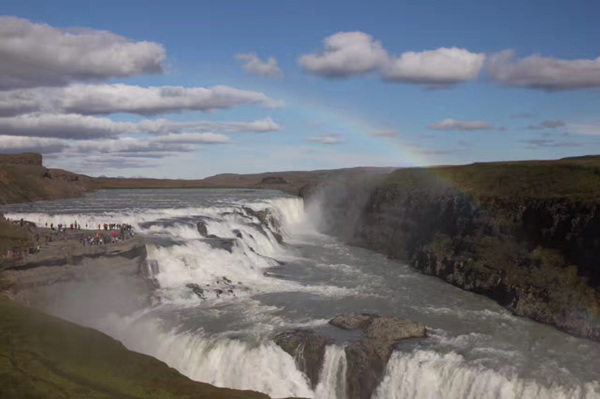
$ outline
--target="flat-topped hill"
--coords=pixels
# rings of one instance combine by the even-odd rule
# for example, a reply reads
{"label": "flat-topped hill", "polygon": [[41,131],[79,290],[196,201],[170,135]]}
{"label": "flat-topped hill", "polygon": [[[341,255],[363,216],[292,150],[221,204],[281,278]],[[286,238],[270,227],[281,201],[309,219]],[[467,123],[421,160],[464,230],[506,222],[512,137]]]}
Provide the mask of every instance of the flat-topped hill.
{"label": "flat-topped hill", "polygon": [[35,153],[23,153],[21,154],[0,154],[0,164],[10,164],[17,165],[15,164],[24,165],[35,165],[42,166],[42,155]]}

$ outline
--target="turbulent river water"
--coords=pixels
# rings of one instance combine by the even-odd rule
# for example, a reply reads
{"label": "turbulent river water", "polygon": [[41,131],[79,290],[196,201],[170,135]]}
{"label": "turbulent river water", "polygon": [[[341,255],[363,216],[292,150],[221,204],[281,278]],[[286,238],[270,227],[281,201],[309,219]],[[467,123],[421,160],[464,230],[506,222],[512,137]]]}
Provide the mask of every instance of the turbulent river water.
{"label": "turbulent river water", "polygon": [[[305,210],[303,200],[274,191],[242,190],[112,190],[96,192],[81,198],[7,206],[2,210],[8,217],[28,219],[40,225],[78,222],[81,226],[108,223],[129,223],[146,239],[148,258],[158,260],[158,271],[154,276],[158,285],[148,300],[148,293],[113,280],[98,292],[91,289],[61,291],[64,301],[46,306],[49,312],[98,329],[123,342],[130,349],[157,357],[191,378],[219,386],[260,391],[274,397],[344,398],[346,361],[342,341],[352,338],[327,325],[327,321],[338,313],[365,312],[405,317],[427,325],[430,338],[402,343],[390,358],[384,377],[372,398],[600,398],[600,344],[561,333],[554,328],[516,317],[485,297],[462,291],[435,278],[419,274],[406,265],[365,249],[350,247],[332,237],[316,232],[319,211]],[[311,327],[337,337],[339,344],[328,346],[318,386],[314,390],[295,365],[294,359],[271,341],[274,334],[296,327]],[[206,225],[207,233],[224,239],[231,247],[218,246],[201,237],[196,225],[200,220]],[[272,217],[267,228],[262,227],[255,213],[267,209]],[[196,284],[203,289],[204,300],[194,293],[189,284]],[[130,306],[130,296],[145,296],[136,306]],[[277,230],[283,235],[284,243],[277,242]],[[73,311],[75,304],[85,308]]]}

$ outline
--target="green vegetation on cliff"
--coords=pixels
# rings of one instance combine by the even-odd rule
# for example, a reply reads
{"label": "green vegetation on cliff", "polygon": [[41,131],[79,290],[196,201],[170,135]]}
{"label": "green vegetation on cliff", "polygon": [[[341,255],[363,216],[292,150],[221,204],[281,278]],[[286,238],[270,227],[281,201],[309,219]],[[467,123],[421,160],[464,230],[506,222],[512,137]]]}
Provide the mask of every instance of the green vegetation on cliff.
{"label": "green vegetation on cliff", "polygon": [[519,198],[527,197],[532,198],[566,198],[587,201],[600,199],[600,156],[588,156],[590,157],[571,158],[554,161],[528,161],[477,163],[468,165],[425,168],[414,168],[400,169],[390,174],[386,180],[384,185],[423,190],[453,188],[465,193],[478,197]]}
{"label": "green vegetation on cliff", "polygon": [[79,399],[96,398],[156,398],[254,399],[269,399],[266,395],[248,391],[239,391],[220,388],[190,380],[162,362],[148,356],[129,351],[121,344],[100,332],[31,310],[0,295],[0,398],[75,398]]}

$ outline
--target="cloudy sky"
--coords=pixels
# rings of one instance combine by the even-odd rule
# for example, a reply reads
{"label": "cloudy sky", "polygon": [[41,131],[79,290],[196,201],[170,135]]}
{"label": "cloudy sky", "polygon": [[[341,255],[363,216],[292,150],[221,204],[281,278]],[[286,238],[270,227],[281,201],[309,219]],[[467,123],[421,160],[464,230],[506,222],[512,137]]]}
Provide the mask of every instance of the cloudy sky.
{"label": "cloudy sky", "polygon": [[507,0],[499,2],[477,0],[365,1],[175,1],[164,2],[120,1],[87,2],[58,0],[53,2],[5,1],[0,9],[0,153],[42,152],[46,165],[94,175],[198,178],[225,172],[244,173],[283,170],[304,170],[359,166],[397,166],[469,163],[479,161],[545,159],[600,153],[600,3],[596,0]]}

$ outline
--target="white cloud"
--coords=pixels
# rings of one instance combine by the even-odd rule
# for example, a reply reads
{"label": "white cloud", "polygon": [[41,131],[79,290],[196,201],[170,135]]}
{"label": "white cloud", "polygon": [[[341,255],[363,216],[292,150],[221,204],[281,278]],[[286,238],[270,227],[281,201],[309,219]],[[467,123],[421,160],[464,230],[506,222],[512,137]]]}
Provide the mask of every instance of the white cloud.
{"label": "white cloud", "polygon": [[370,35],[358,31],[356,32],[341,32],[328,37],[323,40],[324,51],[319,54],[305,54],[299,57],[299,62],[305,72],[316,75],[332,78],[340,78],[364,74],[376,70],[387,61],[388,57],[387,53],[383,48],[380,42],[374,40]]}
{"label": "white cloud", "polygon": [[274,57],[269,57],[267,61],[263,61],[255,54],[237,54],[235,58],[240,61],[246,62],[241,66],[245,73],[252,75],[275,78],[278,77],[282,77],[283,73],[279,67],[277,61]]}
{"label": "white cloud", "polygon": [[536,125],[530,125],[526,128],[530,130],[551,129],[555,129],[559,127],[563,127],[566,125],[565,122],[557,120],[556,121],[552,120],[547,120],[549,121],[544,121]]}
{"label": "white cloud", "polygon": [[450,119],[447,119],[441,122],[430,124],[428,127],[433,130],[439,130],[450,131],[457,130],[466,131],[485,130],[489,130],[494,127],[489,123],[484,121],[462,121]]}
{"label": "white cloud", "polygon": [[380,130],[376,130],[369,133],[369,135],[377,137],[392,137],[396,136],[398,132],[396,130],[392,129],[384,129]]}
{"label": "white cloud", "polygon": [[580,124],[569,124],[568,126],[569,132],[577,134],[588,135],[600,135],[600,125]]}
{"label": "white cloud", "polygon": [[156,137],[156,141],[164,143],[188,143],[193,144],[197,143],[210,144],[222,144],[231,142],[228,137],[221,134],[217,134],[210,132],[203,133],[188,133],[170,134],[163,136]]}
{"label": "white cloud", "polygon": [[145,120],[139,122],[140,129],[149,133],[156,134],[174,133],[181,132],[185,130],[199,130],[226,133],[243,133],[247,132],[256,133],[263,133],[279,131],[281,128],[272,118],[268,117],[261,120],[257,120],[252,122],[232,122],[228,121],[222,122],[202,121],[176,122],[165,119]]}
{"label": "white cloud", "polygon": [[128,113],[144,115],[152,115],[164,113],[190,111],[210,111],[216,109],[225,109],[243,105],[259,105],[266,108],[279,108],[283,106],[282,102],[274,100],[259,92],[241,90],[225,86],[217,86],[209,88],[193,88],[162,86],[156,87],[145,87],[121,84],[85,85],[75,84],[64,88],[43,88],[15,90],[0,92],[0,115],[13,115],[23,112],[41,111],[46,112],[62,112],[82,114],[86,115],[120,113]]}
{"label": "white cloud", "polygon": [[35,113],[9,117],[0,118],[0,132],[6,135],[19,136],[53,137],[58,138],[82,139],[114,137],[126,133],[135,133],[139,130],[136,124],[127,122],[116,122],[108,118],[87,116],[72,114],[39,114]]}
{"label": "white cloud", "polygon": [[336,133],[327,133],[316,136],[314,136],[307,138],[307,141],[312,142],[330,145],[335,145],[344,143],[344,141],[340,138],[340,134]]}
{"label": "white cloud", "polygon": [[169,156],[184,152],[188,152],[196,150],[199,144],[225,144],[231,142],[227,136],[211,133],[182,133],[149,138],[118,137],[114,139],[94,140],[71,140],[58,138],[0,135],[0,151],[13,153],[26,152],[38,152],[44,154],[63,154],[65,158],[70,159],[91,154],[98,154],[113,155],[118,154],[140,158],[155,158]]}
{"label": "white cloud", "polygon": [[61,152],[70,146],[70,142],[67,140],[55,138],[29,137],[24,137],[5,135],[0,135],[0,151],[7,153],[37,152],[42,154],[57,153]]}
{"label": "white cloud", "polygon": [[485,55],[480,53],[472,53],[467,50],[455,47],[419,52],[405,52],[398,57],[390,60],[384,69],[383,75],[385,80],[397,82],[424,84],[434,87],[439,86],[446,86],[477,79],[484,64]]}
{"label": "white cloud", "polygon": [[491,79],[499,84],[514,87],[520,87],[550,91],[566,90],[589,89],[600,87],[600,57],[593,59],[564,60],[537,55],[533,55],[520,59],[516,58],[515,50],[506,50],[489,56],[488,68]]}
{"label": "white cloud", "polygon": [[529,140],[522,141],[529,145],[524,148],[531,149],[555,148],[576,147],[581,147],[582,145],[581,143],[577,143],[572,141],[556,141],[552,139],[533,139]]}
{"label": "white cloud", "polygon": [[244,105],[259,105],[266,108],[279,108],[283,106],[282,102],[274,100],[259,92],[241,90],[225,86],[217,86],[209,88],[195,87],[191,88],[163,86],[155,87],[144,87],[120,84],[104,85],[85,85],[76,84],[63,88],[41,88],[0,91],[0,116],[6,116],[38,111],[55,113],[62,112],[92,115],[118,113],[129,113],[143,115],[153,115],[172,112],[195,111],[210,111],[216,109],[224,109]]}
{"label": "white cloud", "polygon": [[151,115],[163,113],[189,111],[209,111],[215,109],[225,109],[243,105],[260,105],[267,108],[277,108],[282,106],[281,102],[274,100],[259,92],[241,90],[226,86],[216,86],[209,88],[192,88],[164,86],[160,87],[146,87],[118,84],[111,85],[73,85],[64,89],[61,107],[67,112],[86,114],[106,114],[124,112],[145,115]]}
{"label": "white cloud", "polygon": [[100,81],[115,77],[126,77],[149,73],[155,74],[162,72],[161,64],[166,57],[165,50],[162,45],[146,41],[136,42],[110,32],[90,29],[59,29],[43,24],[33,23],[27,20],[13,17],[0,17],[0,89],[7,89],[28,87],[64,85],[74,81]]}
{"label": "white cloud", "polygon": [[375,40],[369,35],[362,32],[339,32],[323,40],[324,50],[321,54],[304,54],[299,58],[299,62],[305,72],[311,74],[331,78],[342,78],[360,75],[375,71],[380,72],[384,81],[423,84],[433,88],[446,87],[462,82],[476,80],[484,64],[485,55],[480,53],[473,53],[461,48],[440,48],[433,50],[418,52],[405,52],[396,57],[390,55],[380,42]]}
{"label": "white cloud", "polygon": [[194,150],[194,146],[178,143],[164,143],[157,139],[142,139],[127,137],[122,137],[112,140],[95,140],[89,141],[73,142],[69,148],[70,152],[81,153],[105,153],[109,154],[120,153],[142,153],[163,152],[167,151],[172,152],[186,152]]}
{"label": "white cloud", "polygon": [[111,138],[125,134],[148,133],[156,135],[179,134],[191,130],[195,131],[202,130],[206,132],[229,133],[240,133],[245,132],[260,133],[276,131],[282,129],[270,118],[249,122],[235,122],[229,121],[221,122],[203,121],[175,122],[164,119],[152,120],[143,120],[139,122],[118,122],[105,117],[86,116],[77,114],[58,114],[32,113],[11,117],[0,117],[0,132],[7,135],[20,136],[51,137],[84,140],[95,138]]}

